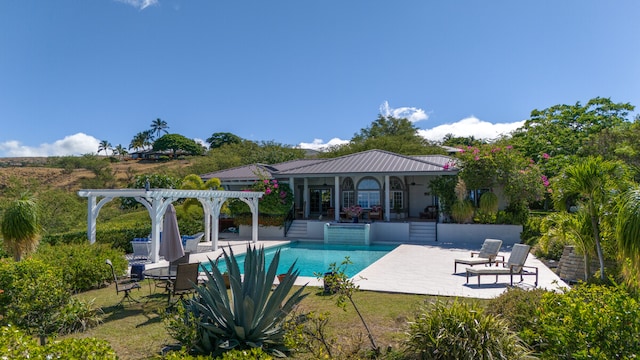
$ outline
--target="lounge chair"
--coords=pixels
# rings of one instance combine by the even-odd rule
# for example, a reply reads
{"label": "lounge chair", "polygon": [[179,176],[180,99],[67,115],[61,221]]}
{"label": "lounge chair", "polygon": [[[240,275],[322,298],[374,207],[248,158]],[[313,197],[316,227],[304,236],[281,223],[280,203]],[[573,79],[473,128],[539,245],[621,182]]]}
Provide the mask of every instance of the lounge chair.
{"label": "lounge chair", "polygon": [[117,294],[124,291],[124,296],[121,300],[118,305],[121,305],[125,299],[131,302],[139,302],[139,301],[131,297],[130,292],[134,289],[140,289],[141,285],[137,282],[130,279],[119,279],[115,272],[113,265],[110,259],[106,259],[105,263],[110,266],[111,270],[116,286],[116,290]]}
{"label": "lounge chair", "polygon": [[204,235],[204,232],[201,232],[194,235],[188,236],[183,236],[184,242],[184,250],[185,252],[196,253],[198,252],[198,245]]}
{"label": "lounge chair", "polygon": [[471,252],[471,258],[455,259],[454,264],[454,273],[457,273],[457,264],[463,264],[471,266],[482,264],[488,264],[490,265],[495,262],[498,257],[501,257],[504,262],[504,256],[498,255],[500,249],[502,244],[502,240],[496,239],[485,239],[485,240],[479,252]]}
{"label": "lounge chair", "polygon": [[133,260],[140,259],[147,260],[150,254],[151,250],[151,241],[147,238],[135,238],[131,242],[133,250]]}
{"label": "lounge chair", "polygon": [[480,277],[483,275],[495,275],[497,284],[499,275],[510,275],[510,285],[513,286],[513,275],[520,275],[520,280],[522,283],[524,275],[531,275],[535,276],[535,281],[534,285],[537,286],[538,280],[538,268],[536,267],[524,265],[530,251],[530,246],[523,244],[515,244],[507,261],[498,261],[497,264],[502,264],[502,266],[477,268],[467,268],[466,270],[467,282],[468,284],[470,275],[476,275],[478,279],[478,286],[480,286]]}
{"label": "lounge chair", "polygon": [[199,263],[182,263],[177,265],[176,276],[174,280],[170,280],[167,285],[167,289],[169,293],[168,298],[168,304],[171,305],[171,298],[177,296],[181,298],[186,294],[191,293],[195,291],[195,287],[198,283],[199,269]]}

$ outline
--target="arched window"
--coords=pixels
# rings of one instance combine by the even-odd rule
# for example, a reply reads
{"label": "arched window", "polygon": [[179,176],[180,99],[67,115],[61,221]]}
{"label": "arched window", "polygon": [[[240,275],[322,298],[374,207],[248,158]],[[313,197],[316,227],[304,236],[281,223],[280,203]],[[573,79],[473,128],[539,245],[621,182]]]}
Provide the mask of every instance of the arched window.
{"label": "arched window", "polygon": [[371,208],[375,205],[381,205],[380,190],[380,184],[375,180],[371,178],[365,178],[358,183],[357,194],[357,202],[361,207],[366,208]]}
{"label": "arched window", "polygon": [[343,180],[341,190],[342,188],[342,207],[349,207],[355,204],[355,199],[354,184],[352,179],[348,177]]}
{"label": "arched window", "polygon": [[390,180],[390,189],[389,196],[390,194],[389,205],[389,209],[400,209],[404,208],[404,187],[402,181],[396,177],[391,177]]}

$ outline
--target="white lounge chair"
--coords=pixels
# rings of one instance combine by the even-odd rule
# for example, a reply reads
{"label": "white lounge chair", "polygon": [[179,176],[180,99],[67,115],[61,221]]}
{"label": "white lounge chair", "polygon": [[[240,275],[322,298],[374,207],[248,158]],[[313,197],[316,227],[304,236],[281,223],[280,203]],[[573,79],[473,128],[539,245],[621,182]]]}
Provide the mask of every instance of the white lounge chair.
{"label": "white lounge chair", "polygon": [[201,232],[191,236],[185,236],[184,250],[185,252],[196,253],[198,252],[198,245],[204,235],[204,232]]}
{"label": "white lounge chair", "polygon": [[151,251],[151,241],[147,238],[136,238],[131,242],[133,250],[133,260],[141,259],[145,260],[148,259]]}
{"label": "white lounge chair", "polygon": [[502,240],[496,239],[485,239],[485,240],[479,252],[471,252],[471,256],[469,258],[455,259],[454,264],[454,273],[457,273],[457,264],[463,264],[471,266],[482,264],[488,264],[490,265],[494,263],[498,257],[501,257],[504,262],[504,256],[498,255],[500,249],[502,244]]}
{"label": "white lounge chair", "polygon": [[513,275],[520,275],[520,280],[522,283],[524,275],[531,275],[535,276],[535,281],[534,285],[537,286],[538,280],[538,268],[536,267],[524,265],[530,251],[530,246],[523,244],[515,244],[507,261],[498,261],[497,264],[501,264],[503,266],[475,268],[467,268],[466,270],[467,282],[468,284],[470,275],[476,275],[478,279],[478,286],[480,286],[480,277],[483,275],[495,275],[497,284],[499,275],[510,275],[510,285],[513,285]]}

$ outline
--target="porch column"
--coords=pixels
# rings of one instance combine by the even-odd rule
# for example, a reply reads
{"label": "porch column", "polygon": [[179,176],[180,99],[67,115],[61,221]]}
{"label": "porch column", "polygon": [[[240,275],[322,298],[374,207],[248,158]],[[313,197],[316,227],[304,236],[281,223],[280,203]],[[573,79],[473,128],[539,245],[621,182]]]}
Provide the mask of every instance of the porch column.
{"label": "porch column", "polygon": [[307,219],[309,212],[309,205],[310,207],[309,201],[308,180],[305,176],[304,180],[303,193],[303,218]]}
{"label": "porch column", "polygon": [[384,177],[385,187],[384,185],[385,190],[385,194],[384,194],[386,201],[386,206],[384,206],[384,210],[385,214],[384,215],[385,221],[390,221],[390,179],[389,175],[385,175]]}
{"label": "porch column", "polygon": [[340,216],[340,209],[341,211],[340,204],[340,177],[335,175],[334,180],[334,186],[335,190],[334,199],[334,219],[332,220],[339,222]]}

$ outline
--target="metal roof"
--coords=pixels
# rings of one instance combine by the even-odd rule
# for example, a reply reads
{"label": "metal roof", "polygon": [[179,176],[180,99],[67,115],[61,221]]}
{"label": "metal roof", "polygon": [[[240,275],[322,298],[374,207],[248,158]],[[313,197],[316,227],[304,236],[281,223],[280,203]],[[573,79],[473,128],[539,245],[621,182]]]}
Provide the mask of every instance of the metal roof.
{"label": "metal roof", "polygon": [[271,165],[254,164],[210,173],[201,176],[205,181],[211,178],[218,178],[224,181],[242,181],[258,179],[257,172],[265,172],[272,177],[283,177],[316,176],[346,174],[354,174],[358,173],[365,174],[383,173],[410,174],[429,173],[438,175],[443,174],[457,174],[457,169],[448,166],[456,161],[451,156],[439,155],[427,155],[407,156],[381,150],[369,150],[363,152],[347,155],[341,157],[328,159],[309,159],[297,160]]}
{"label": "metal roof", "polygon": [[304,175],[308,176],[319,175],[330,175],[364,173],[368,174],[379,173],[431,173],[452,172],[445,169],[445,164],[454,162],[454,158],[443,155],[407,156],[381,150],[369,150],[362,152],[343,156],[337,158],[327,159],[321,162],[299,167],[284,171],[281,171],[277,174],[281,176],[294,175]]}

